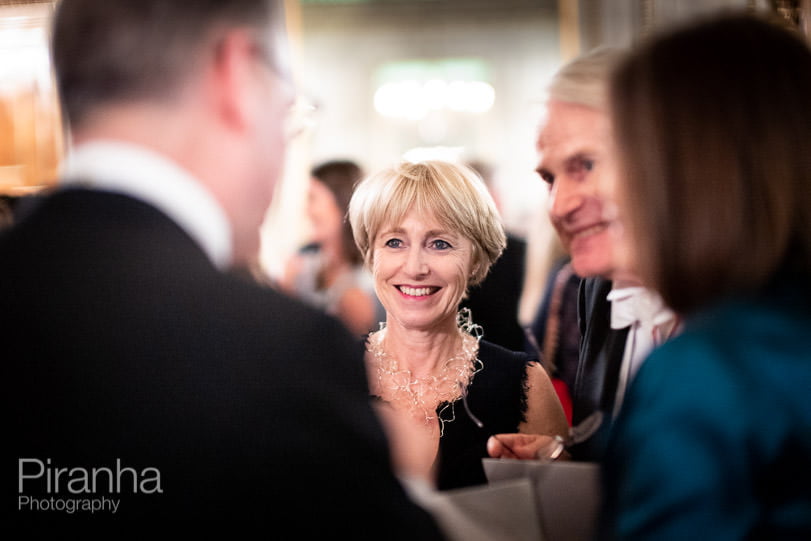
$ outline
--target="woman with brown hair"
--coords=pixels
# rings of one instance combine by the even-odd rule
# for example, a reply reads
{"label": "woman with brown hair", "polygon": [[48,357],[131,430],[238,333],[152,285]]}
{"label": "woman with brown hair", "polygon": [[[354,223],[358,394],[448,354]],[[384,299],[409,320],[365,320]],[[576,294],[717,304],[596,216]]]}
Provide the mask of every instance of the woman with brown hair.
{"label": "woman with brown hair", "polygon": [[285,290],[308,303],[340,319],[351,332],[360,337],[377,328],[385,313],[375,294],[371,274],[364,268],[362,256],[355,245],[351,227],[346,216],[350,200],[356,183],[362,179],[363,171],[358,164],[350,160],[330,160],[319,164],[312,169],[307,202],[307,214],[311,227],[310,242],[302,248],[288,261],[281,284]]}
{"label": "woman with brown hair", "polygon": [[711,539],[778,538],[811,538],[811,290],[811,51],[802,38],[772,23],[750,15],[727,14],[658,36],[631,53],[615,72],[612,83],[611,106],[622,180],[615,188],[627,244],[626,255],[648,285],[659,291],[667,304],[686,319],[682,333],[654,351],[639,370],[613,432],[604,463],[604,532],[609,539],[685,539],[698,533]]}

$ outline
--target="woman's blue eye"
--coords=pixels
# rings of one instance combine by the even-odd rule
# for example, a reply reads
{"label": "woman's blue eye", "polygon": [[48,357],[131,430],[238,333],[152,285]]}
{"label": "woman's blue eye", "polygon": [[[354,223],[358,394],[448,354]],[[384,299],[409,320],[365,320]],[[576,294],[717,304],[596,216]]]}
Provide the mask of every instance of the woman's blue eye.
{"label": "woman's blue eye", "polygon": [[397,248],[401,246],[402,242],[401,240],[397,239],[391,239],[387,241],[386,240],[385,246],[393,248]]}
{"label": "woman's blue eye", "polygon": [[432,241],[432,243],[433,247],[440,250],[446,250],[452,248],[452,246],[446,241],[439,239]]}

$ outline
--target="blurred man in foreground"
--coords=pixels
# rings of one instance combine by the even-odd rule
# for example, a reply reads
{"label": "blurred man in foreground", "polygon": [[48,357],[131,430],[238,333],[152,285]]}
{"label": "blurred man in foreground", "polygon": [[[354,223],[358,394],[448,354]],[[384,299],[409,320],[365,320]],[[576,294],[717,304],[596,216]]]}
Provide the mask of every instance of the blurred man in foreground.
{"label": "blurred man in foreground", "polygon": [[61,189],[45,197],[0,238],[0,283],[5,425],[10,426],[5,469],[18,472],[12,523],[26,529],[58,524],[61,533],[80,527],[85,535],[102,526],[121,533],[148,528],[264,528],[263,533],[294,532],[297,538],[327,537],[421,539],[441,538],[431,516],[410,501],[391,471],[384,434],[369,405],[360,345],[333,319],[228,274],[229,268],[250,262],[258,249],[259,229],[284,163],[288,109],[294,97],[285,55],[280,3],[263,0],[178,2],[157,1],[62,0],[56,12],[53,49],[58,82],[74,144]]}

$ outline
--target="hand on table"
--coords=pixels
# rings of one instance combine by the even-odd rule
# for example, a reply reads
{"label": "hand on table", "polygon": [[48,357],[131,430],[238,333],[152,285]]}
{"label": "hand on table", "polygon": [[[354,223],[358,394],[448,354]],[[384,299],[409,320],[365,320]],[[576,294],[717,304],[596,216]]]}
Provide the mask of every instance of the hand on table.
{"label": "hand on table", "polygon": [[529,460],[547,459],[553,460],[566,454],[564,450],[561,456],[562,449],[558,449],[562,444],[562,438],[548,435],[512,433],[510,434],[500,434],[490,437],[487,442],[487,450],[489,455],[494,458],[505,458]]}

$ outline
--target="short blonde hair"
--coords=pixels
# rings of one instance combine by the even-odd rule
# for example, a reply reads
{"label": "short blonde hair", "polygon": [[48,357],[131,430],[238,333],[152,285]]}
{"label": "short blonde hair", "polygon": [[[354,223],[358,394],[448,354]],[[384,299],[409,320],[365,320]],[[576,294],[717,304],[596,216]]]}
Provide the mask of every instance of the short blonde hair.
{"label": "short blonde hair", "polygon": [[473,245],[472,272],[468,282],[469,287],[480,283],[488,273],[491,266],[500,256],[506,245],[506,238],[501,219],[493,199],[479,175],[468,166],[435,160],[416,163],[401,162],[392,167],[384,169],[362,180],[357,186],[350,202],[348,214],[355,241],[364,258],[366,265],[370,267],[373,259],[373,242],[381,228],[393,223],[399,223],[412,208],[420,212],[433,214],[442,226],[471,240]]}
{"label": "short blonde hair", "polygon": [[610,75],[613,69],[623,57],[625,51],[621,48],[605,46],[600,46],[577,57],[559,69],[554,76],[548,87],[548,99],[552,100],[572,103],[600,110],[606,110],[607,106]]}

